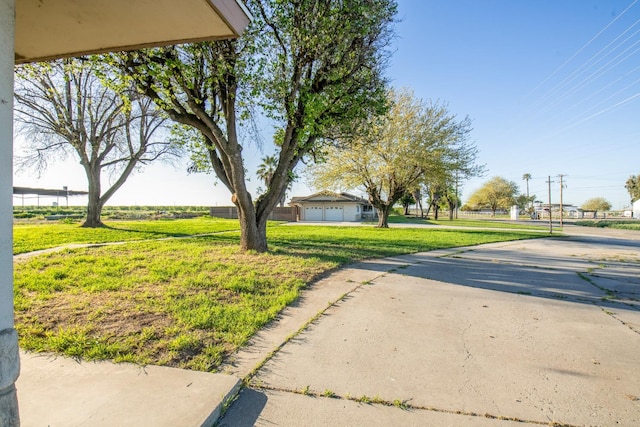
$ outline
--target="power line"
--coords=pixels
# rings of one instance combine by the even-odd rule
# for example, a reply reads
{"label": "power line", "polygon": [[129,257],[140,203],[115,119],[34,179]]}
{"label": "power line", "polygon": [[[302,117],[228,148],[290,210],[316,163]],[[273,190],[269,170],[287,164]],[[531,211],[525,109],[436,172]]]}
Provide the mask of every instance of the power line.
{"label": "power line", "polygon": [[571,61],[576,57],[604,32],[619,19],[632,7],[638,2],[638,0],[634,0],[623,12],[618,15],[578,50],[546,78],[531,91],[527,96],[529,96],[543,85],[554,76],[562,69]]}
{"label": "power line", "polygon": [[583,123],[617,108],[640,97],[640,92],[639,92],[623,100],[618,102],[615,104],[575,122],[570,125],[563,128],[556,132],[556,135],[560,134],[579,125]]}
{"label": "power line", "polygon": [[[534,121],[540,126],[540,118],[544,121],[550,121],[543,116],[553,108],[565,103],[590,85],[594,85],[607,74],[640,52],[640,47],[634,49],[640,42],[633,39],[640,33],[640,29],[630,33],[640,22],[639,18],[628,26],[604,47],[594,54],[562,80],[538,98],[531,106],[526,121]],[[585,111],[563,122],[570,124],[540,139],[549,139],[587,122],[635,100],[639,96],[633,95],[621,100],[614,99],[640,83],[640,79],[636,79],[622,88],[609,93]],[[558,114],[554,114],[554,118],[567,113],[615,85],[624,81],[640,69],[640,65],[613,79],[600,84],[596,89],[578,97],[578,99],[563,108]],[[639,2],[634,0],[628,6],[559,67],[532,90],[527,96],[530,96],[555,76],[588,47],[634,6]],[[534,108],[555,94],[559,95],[551,102],[547,102],[540,110]],[[604,61],[607,57],[611,59],[596,70],[585,76],[585,74]],[[562,94],[558,93],[564,88],[567,88]],[[615,52],[619,52],[615,56],[611,57]],[[594,111],[594,114],[586,114]]]}
{"label": "power line", "polygon": [[[621,59],[620,56],[636,45],[640,44],[640,40],[638,40],[629,47],[598,69],[584,78],[574,86],[565,91],[561,97],[556,98],[556,100],[547,104],[541,112],[545,112],[560,104],[577,92],[586,86],[604,75],[612,69],[619,65],[640,51],[640,47],[639,47]],[[620,59],[612,65],[611,64],[618,59]]]}
{"label": "power line", "polygon": [[[560,88],[575,80],[579,76],[583,74],[610,55],[622,46],[634,36],[640,32],[640,30],[638,30],[621,42],[616,45],[613,49],[607,50],[612,44],[640,22],[640,18],[620,34],[612,41],[592,56],[579,67],[571,73],[544,95],[541,100],[550,97],[554,92],[558,92]],[[603,66],[589,76],[590,77],[597,75],[598,71],[605,69],[612,61],[618,58],[634,46],[635,44],[627,48]],[[632,55],[631,53],[623,59],[623,61]],[[604,55],[600,54],[606,51]],[[584,82],[585,79],[581,80]]]}

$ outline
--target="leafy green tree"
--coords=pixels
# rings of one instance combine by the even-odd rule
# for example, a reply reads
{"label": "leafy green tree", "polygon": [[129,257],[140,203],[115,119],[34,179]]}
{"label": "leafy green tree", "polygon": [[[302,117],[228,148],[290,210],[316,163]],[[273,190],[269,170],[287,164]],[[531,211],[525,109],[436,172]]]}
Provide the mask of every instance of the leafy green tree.
{"label": "leafy green tree", "polygon": [[443,196],[444,198],[445,187],[444,183],[440,181],[433,181],[424,184],[425,192],[427,196],[429,203],[427,209],[427,217],[433,209],[434,219],[439,220],[439,211],[441,204]]}
{"label": "leafy green tree", "polygon": [[518,206],[519,210],[523,212],[532,213],[532,205],[536,197],[535,195],[531,196],[526,195],[524,194],[519,194],[515,199],[515,205]]}
{"label": "leafy green tree", "polygon": [[411,192],[407,191],[402,196],[399,201],[400,203],[403,207],[404,211],[404,215],[409,215],[409,209],[410,205],[417,203],[414,197]]}
{"label": "leafy green tree", "polygon": [[455,211],[461,203],[461,201],[454,187],[452,186],[448,186],[444,194],[444,201],[448,210],[449,216],[449,220],[453,220]]}
{"label": "leafy green tree", "polygon": [[631,198],[631,202],[634,203],[635,201],[640,199],[640,174],[638,175],[631,175],[625,184],[625,187],[629,193]]}
{"label": "leafy green tree", "polygon": [[[41,171],[51,162],[65,157],[70,154],[76,157],[84,169],[88,183],[88,196],[87,215],[83,227],[102,227],[101,213],[105,204],[122,185],[136,168],[160,158],[179,154],[180,148],[167,141],[153,141],[153,136],[164,126],[165,118],[149,100],[127,86],[116,92],[96,76],[109,73],[94,61],[80,59],[65,59],[51,62],[16,66],[15,117],[18,129],[28,136],[27,152],[20,160],[20,167],[34,167]],[[102,176],[105,172],[111,177],[113,183],[103,191]]]}
{"label": "leafy green tree", "polygon": [[[347,141],[349,149],[345,150],[338,146],[328,148],[324,154],[324,162],[310,169],[313,184],[319,188],[363,188],[369,197],[369,201],[377,211],[379,220],[377,227],[388,228],[388,216],[397,201],[427,175],[441,175],[455,167],[461,167],[461,158],[475,161],[475,147],[467,142],[471,123],[468,118],[459,121],[442,105],[427,103],[415,98],[410,90],[389,93],[390,109],[384,117],[372,119],[360,135]],[[473,169],[473,164],[466,164],[466,168]]]}
{"label": "leafy green tree", "polygon": [[420,210],[420,217],[422,218],[424,217],[424,213],[422,201],[422,194],[423,194],[421,185],[415,185],[413,189],[410,190],[413,198],[414,199],[418,209]]}
{"label": "leafy green tree", "polygon": [[427,195],[429,202],[427,213],[427,217],[433,209],[434,220],[439,220],[439,211],[441,208],[449,210],[449,220],[453,220],[455,211],[460,204],[460,200],[457,194],[455,178],[450,174],[432,175],[425,178],[422,184],[424,191]]}
{"label": "leafy green tree", "polygon": [[518,185],[501,177],[494,177],[488,181],[471,195],[467,203],[475,209],[490,209],[492,212],[492,216],[495,216],[496,210],[501,209],[508,210],[511,206],[515,204],[515,198],[518,191]]}
{"label": "leafy green tree", "polygon": [[[232,194],[232,200],[238,209],[241,232],[241,250],[267,251],[266,222],[290,181],[294,169],[304,158],[313,158],[330,139],[354,133],[363,119],[385,112],[385,79],[383,75],[396,7],[395,0],[296,0],[248,0],[247,5],[254,18],[250,27],[240,39],[173,46],[120,54],[116,59],[144,94],[152,98],[173,120],[197,131],[196,147],[219,180]],[[254,200],[247,189],[241,132],[255,106],[276,123],[278,162],[266,190]]]}
{"label": "leafy green tree", "polygon": [[591,211],[595,212],[602,211],[607,211],[611,209],[611,205],[605,198],[601,197],[595,197],[597,198],[592,198],[586,201],[582,204],[581,209],[585,211]]}

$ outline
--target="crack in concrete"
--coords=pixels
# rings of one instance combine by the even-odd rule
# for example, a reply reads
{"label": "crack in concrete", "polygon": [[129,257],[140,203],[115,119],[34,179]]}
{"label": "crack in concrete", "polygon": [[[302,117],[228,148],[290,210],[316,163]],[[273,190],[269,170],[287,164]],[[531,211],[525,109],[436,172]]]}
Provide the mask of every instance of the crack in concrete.
{"label": "crack in concrete", "polygon": [[357,397],[348,395],[344,396],[333,393],[318,393],[311,391],[309,385],[302,390],[268,386],[253,386],[254,389],[302,395],[312,398],[319,398],[345,400],[368,405],[379,405],[391,407],[395,407],[402,410],[428,411],[449,414],[516,422],[526,424],[551,426],[562,427],[579,427],[576,425],[553,421],[542,421],[526,419],[501,415],[496,415],[488,412],[482,413],[460,410],[447,409],[424,405],[418,405],[409,403],[410,399],[389,401],[378,397],[370,397],[365,395]]}
{"label": "crack in concrete", "polygon": [[635,333],[640,335],[640,330],[636,330],[633,326],[633,325],[627,322],[626,322],[618,317],[612,312],[608,310],[596,303],[593,304],[595,305],[599,308],[607,315],[618,321],[620,323],[628,328]]}

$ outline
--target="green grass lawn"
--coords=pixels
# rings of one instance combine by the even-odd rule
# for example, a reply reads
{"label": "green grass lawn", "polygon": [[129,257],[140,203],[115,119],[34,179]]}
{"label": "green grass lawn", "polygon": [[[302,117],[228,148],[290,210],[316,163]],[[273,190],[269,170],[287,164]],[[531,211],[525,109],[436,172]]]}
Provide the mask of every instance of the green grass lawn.
{"label": "green grass lawn", "polygon": [[[466,219],[462,218],[450,220],[447,218],[440,217],[440,219],[435,220],[403,215],[394,213],[389,216],[388,220],[389,224],[414,224],[435,225],[480,228],[498,228],[515,229],[538,230],[544,230],[548,227],[531,223],[526,220],[522,220],[517,223],[502,220],[490,219]],[[374,225],[378,222],[367,222]]]}
{"label": "green grass lawn", "polygon": [[[137,233],[138,238],[146,233],[154,240],[128,243],[116,246],[73,249],[33,257],[15,263],[15,301],[16,323],[22,348],[33,351],[47,351],[90,360],[99,359],[181,367],[214,372],[225,358],[299,296],[300,291],[320,275],[342,265],[363,259],[453,247],[543,236],[537,232],[434,229],[376,229],[372,227],[273,226],[268,229],[270,252],[263,254],[238,252],[238,233],[225,233],[175,240],[158,240],[157,236],[185,233],[208,232],[225,228],[218,221],[201,219],[202,228],[180,225],[179,221],[162,222],[167,228],[157,228],[160,222],[119,225],[114,233]],[[57,233],[51,235],[35,231],[46,244],[54,245],[60,238]],[[100,233],[105,230],[82,230]]]}
{"label": "green grass lawn", "polygon": [[622,229],[631,230],[640,230],[640,221],[634,220],[588,220],[576,221],[576,225],[591,227],[606,228]]}
{"label": "green grass lawn", "polygon": [[540,225],[533,223],[531,223],[527,220],[521,220],[516,223],[503,220],[487,219],[483,220],[465,219],[456,219],[452,220],[444,219],[440,219],[437,221],[430,221],[429,223],[437,225],[450,225],[463,227],[486,228],[522,229],[531,230],[545,230],[549,228],[545,225]]}
{"label": "green grass lawn", "polygon": [[18,254],[75,243],[99,243],[153,239],[186,236],[235,230],[239,230],[238,220],[201,217],[192,219],[187,219],[144,221],[104,221],[107,227],[94,229],[80,227],[78,223],[53,222],[37,223],[19,223],[13,225],[13,242],[14,254]]}

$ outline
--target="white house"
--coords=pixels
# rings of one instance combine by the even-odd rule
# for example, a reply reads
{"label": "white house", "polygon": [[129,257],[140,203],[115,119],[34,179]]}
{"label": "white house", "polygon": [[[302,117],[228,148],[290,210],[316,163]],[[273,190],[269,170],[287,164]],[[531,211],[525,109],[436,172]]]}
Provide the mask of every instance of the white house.
{"label": "white house", "polygon": [[304,197],[293,197],[290,204],[299,208],[299,221],[326,221],[349,222],[358,221],[368,216],[373,218],[374,212],[370,203],[366,199],[343,192],[337,193],[327,191],[324,191]]}
{"label": "white house", "polygon": [[634,202],[633,202],[632,206],[633,218],[636,219],[640,219],[640,199],[639,199]]}

